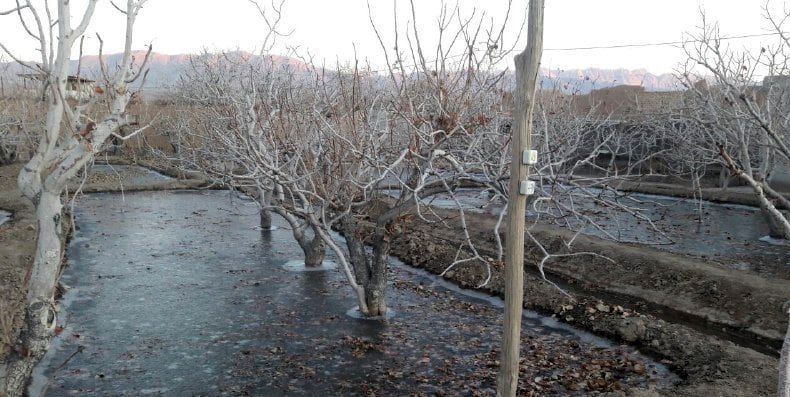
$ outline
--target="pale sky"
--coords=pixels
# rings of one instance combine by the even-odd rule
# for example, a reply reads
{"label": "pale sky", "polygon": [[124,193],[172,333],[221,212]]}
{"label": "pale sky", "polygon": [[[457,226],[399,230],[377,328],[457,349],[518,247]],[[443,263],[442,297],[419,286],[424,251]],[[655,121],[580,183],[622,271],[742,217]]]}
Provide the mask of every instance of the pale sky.
{"label": "pale sky", "polygon": [[[544,45],[546,49],[674,41],[681,40],[685,32],[694,31],[699,22],[699,7],[707,11],[709,20],[719,21],[724,36],[764,33],[767,27],[762,18],[763,0],[546,0]],[[255,50],[260,45],[265,29],[254,7],[246,0],[150,0],[139,16],[135,47],[140,48],[151,41],[156,52],[171,54],[195,53],[204,48],[212,50],[225,49]],[[302,55],[308,52],[318,59],[327,59],[331,64],[336,59],[351,60],[355,51],[377,67],[384,64],[382,51],[370,26],[366,0],[319,1],[315,0],[286,0],[281,30],[294,32],[288,37],[283,38],[272,52],[285,53],[287,47],[297,47]],[[655,73],[671,72],[682,58],[682,51],[667,46],[635,48],[570,51],[545,51],[543,66],[562,69],[591,67],[636,69],[643,68]],[[99,0],[100,4],[90,28],[85,53],[97,53],[95,33],[99,32],[106,41],[106,53],[119,52],[122,46],[123,18],[110,5],[108,0]],[[26,38],[15,15],[0,16],[0,41],[22,59],[36,60],[35,43]],[[437,34],[432,23],[439,16],[439,0],[419,0],[417,17],[420,34],[426,43],[436,40]],[[371,0],[374,18],[389,40],[392,30],[393,0]],[[473,7],[499,20],[506,11],[505,0],[472,1],[460,0],[460,6],[467,14]],[[506,31],[513,37],[524,16],[527,0],[514,0],[511,23]],[[403,25],[411,18],[406,1],[398,0],[399,22]],[[770,38],[731,40],[734,46],[756,46]],[[15,0],[0,0],[0,12],[15,5]],[[74,7],[81,8],[86,0],[72,0]],[[774,0],[775,5],[781,6],[781,0]]]}

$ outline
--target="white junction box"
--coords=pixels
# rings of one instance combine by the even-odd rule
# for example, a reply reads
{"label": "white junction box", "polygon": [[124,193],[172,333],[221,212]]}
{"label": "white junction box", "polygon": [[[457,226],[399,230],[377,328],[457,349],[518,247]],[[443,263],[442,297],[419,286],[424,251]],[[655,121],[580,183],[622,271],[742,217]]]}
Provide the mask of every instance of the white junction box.
{"label": "white junction box", "polygon": [[536,185],[534,181],[527,180],[525,181],[521,181],[520,186],[520,194],[523,195],[533,195],[535,191],[535,187]]}
{"label": "white junction box", "polygon": [[537,164],[538,160],[538,154],[537,150],[524,149],[522,157],[522,163],[525,165],[533,165]]}

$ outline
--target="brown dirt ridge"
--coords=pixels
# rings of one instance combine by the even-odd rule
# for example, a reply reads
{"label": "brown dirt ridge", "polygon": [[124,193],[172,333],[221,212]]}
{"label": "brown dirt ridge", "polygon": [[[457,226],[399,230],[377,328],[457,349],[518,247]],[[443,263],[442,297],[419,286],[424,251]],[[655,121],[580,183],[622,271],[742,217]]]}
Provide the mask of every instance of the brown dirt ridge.
{"label": "brown dirt ridge", "polygon": [[[636,346],[644,352],[666,360],[671,369],[683,377],[685,382],[672,389],[658,392],[665,395],[697,396],[710,395],[745,396],[775,395],[778,357],[776,349],[781,343],[781,331],[787,327],[780,306],[790,298],[790,283],[786,280],[770,280],[751,274],[716,267],[695,259],[639,246],[616,244],[592,237],[581,236],[576,238],[572,251],[604,253],[614,262],[593,256],[564,257],[547,265],[547,276],[574,296],[572,300],[541,279],[534,268],[527,268],[525,278],[525,307],[597,334]],[[408,225],[408,231],[395,238],[392,254],[408,264],[440,275],[452,261],[462,241],[450,222],[450,227],[418,221]],[[494,218],[467,214],[478,250],[495,258],[495,245],[491,231]],[[456,267],[444,276],[465,288],[476,288],[486,277],[484,265],[477,264]],[[571,236],[570,232],[557,228],[536,226],[532,232],[553,252],[560,252]],[[492,279],[483,289],[500,297],[504,292],[501,266],[494,265]],[[536,263],[536,248],[526,244],[526,263]],[[445,211],[446,218],[453,218],[452,213]]]}

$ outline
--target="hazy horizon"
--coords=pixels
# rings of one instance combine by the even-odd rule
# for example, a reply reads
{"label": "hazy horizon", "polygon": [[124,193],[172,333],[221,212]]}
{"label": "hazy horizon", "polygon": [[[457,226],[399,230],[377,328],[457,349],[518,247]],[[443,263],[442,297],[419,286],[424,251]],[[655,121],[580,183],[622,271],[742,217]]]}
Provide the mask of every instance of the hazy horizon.
{"label": "hazy horizon", "polygon": [[[704,7],[710,20],[720,22],[722,36],[735,36],[765,33],[767,27],[762,20],[762,5],[748,2],[735,3],[707,1],[670,0],[658,4],[645,1],[602,0],[597,2],[574,1],[550,2],[546,5],[545,50],[542,65],[549,69],[644,69],[655,74],[671,73],[683,59],[683,51],[675,45],[601,49],[577,49],[586,47],[674,42],[683,40],[687,32],[693,32],[699,22],[699,9]],[[258,52],[264,30],[260,17],[252,4],[245,0],[231,0],[220,6],[183,0],[151,0],[141,12],[136,31],[135,49],[152,43],[157,53],[172,55],[197,53],[204,49],[211,51],[234,50]],[[369,21],[367,3],[363,0],[350,0],[340,6],[336,3],[290,0],[285,2],[281,30],[292,34],[281,38],[270,53],[289,57],[293,51],[329,63],[350,61],[356,55],[377,68],[385,66],[382,50]],[[99,51],[95,33],[101,34],[105,42],[105,53],[121,52],[123,30],[118,28],[123,19],[109,4],[99,3],[91,30],[87,33],[84,54],[95,54]],[[35,42],[20,33],[20,23],[15,15],[0,16],[0,41],[20,59],[36,61]],[[387,45],[392,44],[393,9],[397,10],[400,27],[403,31],[411,15],[407,2],[371,2],[371,14]],[[417,4],[417,26],[427,46],[439,39],[433,23],[440,12],[440,2],[432,1]],[[515,43],[526,9],[526,1],[514,1],[510,21],[505,30],[509,44],[519,48],[524,43],[524,35]],[[506,12],[500,3],[460,2],[459,7],[463,15],[486,13],[486,17],[501,20]],[[754,37],[727,41],[731,46],[755,48],[771,41],[772,37]]]}

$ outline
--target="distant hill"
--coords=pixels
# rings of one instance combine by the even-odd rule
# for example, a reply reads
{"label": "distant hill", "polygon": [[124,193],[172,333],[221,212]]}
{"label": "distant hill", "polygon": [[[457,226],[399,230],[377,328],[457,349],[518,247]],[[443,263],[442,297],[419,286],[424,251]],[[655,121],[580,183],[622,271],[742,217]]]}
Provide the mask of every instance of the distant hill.
{"label": "distant hill", "polygon": [[[594,89],[623,85],[641,85],[648,91],[668,91],[681,89],[676,77],[671,74],[653,74],[643,69],[632,70],[622,69],[606,69],[589,68],[563,70],[541,69],[541,82],[544,88],[556,87],[568,92],[587,93]],[[191,55],[187,54],[170,55],[153,52],[149,63],[148,90],[162,90],[175,83],[188,66]],[[99,59],[97,55],[83,56],[80,66],[80,74],[89,78],[96,78],[100,77]],[[271,55],[277,64],[286,64],[297,69],[306,69],[306,65],[301,61],[293,58]],[[14,64],[0,64],[0,73],[9,76],[25,72],[21,66]],[[105,58],[109,68],[114,68],[121,62],[122,54],[108,54]],[[242,52],[232,52],[228,55],[253,61],[260,60],[260,56]],[[136,62],[142,62],[145,52],[136,52],[134,55]],[[72,73],[76,73],[78,61],[71,61]]]}
{"label": "distant hill", "polygon": [[629,85],[642,86],[648,91],[675,91],[683,88],[674,74],[653,74],[644,69],[629,70],[625,69],[608,69],[588,68],[583,69],[553,70],[545,69],[541,70],[543,88],[549,88],[559,84],[564,91],[577,91],[584,94],[592,90],[620,85]]}
{"label": "distant hill", "polygon": [[[155,96],[166,91],[169,87],[176,83],[189,66],[191,59],[197,55],[185,54],[168,55],[154,52],[149,58],[147,79],[144,91],[149,95]],[[78,69],[81,76],[86,78],[98,80],[101,76],[101,68],[98,55],[89,55],[82,57],[80,62],[74,60],[70,62],[70,74],[76,74]],[[0,76],[5,75],[7,79],[12,79],[21,73],[30,73],[30,71],[22,66],[15,63],[0,63]],[[276,65],[288,65],[298,70],[306,70],[306,65],[298,59],[274,55],[264,56],[273,60]],[[213,57],[225,56],[252,62],[260,62],[264,57],[244,52],[236,51],[222,54],[211,54],[206,56]],[[105,62],[110,73],[122,62],[123,53],[104,55]],[[146,51],[138,51],[133,53],[134,65],[138,65],[145,59]]]}

